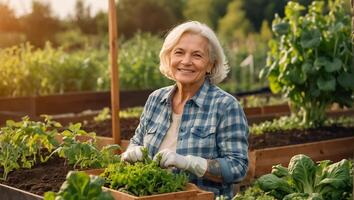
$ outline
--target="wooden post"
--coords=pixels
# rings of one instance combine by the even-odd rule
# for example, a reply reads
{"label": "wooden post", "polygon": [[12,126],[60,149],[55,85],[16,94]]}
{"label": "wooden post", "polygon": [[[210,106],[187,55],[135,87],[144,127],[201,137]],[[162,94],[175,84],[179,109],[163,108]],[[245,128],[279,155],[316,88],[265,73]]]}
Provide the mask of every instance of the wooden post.
{"label": "wooden post", "polygon": [[117,61],[118,56],[117,39],[117,25],[116,10],[115,1],[113,0],[109,0],[109,37],[110,55],[109,53],[111,72],[111,100],[112,122],[112,134],[113,140],[115,144],[120,144],[121,140],[120,135],[119,108],[119,73]]}

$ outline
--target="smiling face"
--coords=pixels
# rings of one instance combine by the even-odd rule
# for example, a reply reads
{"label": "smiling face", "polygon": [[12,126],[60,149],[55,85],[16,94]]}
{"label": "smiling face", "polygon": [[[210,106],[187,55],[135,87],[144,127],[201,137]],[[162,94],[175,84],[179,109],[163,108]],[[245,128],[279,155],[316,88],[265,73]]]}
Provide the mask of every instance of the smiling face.
{"label": "smiling face", "polygon": [[197,34],[193,33],[184,33],[179,40],[170,53],[170,62],[171,72],[172,76],[176,82],[184,86],[191,87],[197,87],[202,85],[205,79],[206,73],[211,71],[212,66],[210,61],[208,43],[207,39]]}

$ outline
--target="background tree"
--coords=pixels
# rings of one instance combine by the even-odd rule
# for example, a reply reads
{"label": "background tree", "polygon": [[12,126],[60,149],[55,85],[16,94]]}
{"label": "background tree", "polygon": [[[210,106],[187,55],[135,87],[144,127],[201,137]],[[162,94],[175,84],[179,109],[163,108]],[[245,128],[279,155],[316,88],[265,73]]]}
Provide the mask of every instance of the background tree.
{"label": "background tree", "polygon": [[215,29],[215,27],[212,22],[212,17],[215,16],[215,11],[213,5],[213,0],[188,0],[183,11],[183,13],[184,17],[188,20],[196,20],[204,23],[208,25],[212,28]]}
{"label": "background tree", "polygon": [[43,47],[46,41],[54,41],[54,34],[60,30],[60,23],[58,19],[53,16],[49,4],[46,4],[39,1],[32,1],[32,12],[26,15],[21,18],[22,25],[28,41],[29,41],[34,45],[38,47]]}
{"label": "background tree", "polygon": [[251,31],[252,27],[250,21],[246,18],[246,14],[243,10],[243,6],[244,2],[243,0],[234,0],[228,4],[227,11],[226,15],[222,18],[220,19],[219,24],[218,34],[224,39],[227,41],[231,41],[236,39],[236,38],[240,40],[245,39],[247,33]]}
{"label": "background tree", "polygon": [[21,31],[20,23],[19,22],[15,15],[13,10],[7,5],[5,3],[1,3],[0,1],[0,33],[9,32],[17,32]]}
{"label": "background tree", "polygon": [[137,0],[119,0],[117,6],[118,28],[121,34],[129,38],[133,36],[135,32],[140,31],[144,32],[148,32],[157,34],[162,32],[166,32],[174,25],[180,20],[174,15],[180,11],[174,10],[182,6],[178,4],[184,2],[180,1],[177,1],[171,4],[173,7],[168,4],[172,1],[164,0],[143,0],[145,1]]}
{"label": "background tree", "polygon": [[79,27],[82,32],[82,33],[89,34],[97,34],[97,32],[98,32],[95,18],[91,16],[91,10],[90,6],[85,5],[83,0],[77,0],[75,5],[75,9],[74,24],[72,25]]}

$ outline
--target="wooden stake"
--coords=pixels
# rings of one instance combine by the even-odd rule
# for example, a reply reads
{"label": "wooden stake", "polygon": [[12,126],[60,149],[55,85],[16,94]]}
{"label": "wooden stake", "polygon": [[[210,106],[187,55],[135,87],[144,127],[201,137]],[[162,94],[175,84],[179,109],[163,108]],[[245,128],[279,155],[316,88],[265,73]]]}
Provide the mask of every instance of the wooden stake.
{"label": "wooden stake", "polygon": [[111,100],[112,122],[112,134],[113,140],[115,144],[120,144],[121,142],[120,133],[119,110],[119,73],[117,60],[118,56],[117,39],[117,25],[116,10],[115,1],[113,0],[109,0],[109,40],[110,52],[109,56],[110,60],[111,76]]}

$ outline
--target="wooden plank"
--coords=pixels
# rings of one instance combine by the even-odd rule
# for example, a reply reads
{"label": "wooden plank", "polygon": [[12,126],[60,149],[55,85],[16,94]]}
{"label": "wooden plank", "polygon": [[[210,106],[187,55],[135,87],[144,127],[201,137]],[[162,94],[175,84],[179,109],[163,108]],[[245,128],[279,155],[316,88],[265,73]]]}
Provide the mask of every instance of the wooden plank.
{"label": "wooden plank", "polygon": [[277,105],[263,106],[262,109],[263,113],[261,114],[280,114],[280,113],[285,115],[286,114],[290,114],[290,109],[288,105],[289,104],[279,104],[281,105]]}
{"label": "wooden plank", "polygon": [[287,166],[290,160],[294,155],[301,154],[305,154],[312,158],[315,161],[326,160],[330,160],[334,162],[340,161],[341,159],[348,158],[352,158],[354,150],[354,137],[350,137],[348,138],[343,138],[324,141],[302,144],[296,145],[292,145],[281,147],[268,148],[259,150],[254,150],[254,155],[256,160],[254,176],[257,177],[270,172],[273,165],[280,164]]}
{"label": "wooden plank", "polygon": [[33,97],[15,97],[17,98],[11,97],[1,97],[0,100],[0,111],[8,111],[17,112],[30,113],[31,110],[30,105],[30,99]]}
{"label": "wooden plank", "polygon": [[34,194],[33,194],[23,190],[2,184],[0,184],[0,199],[5,200],[40,200],[44,198],[38,195]]}
{"label": "wooden plank", "polygon": [[108,92],[82,92],[78,93],[69,93],[57,95],[40,96],[35,98],[36,110],[37,115],[44,114],[55,115],[53,114],[72,113],[77,113],[81,112],[85,110],[98,110],[104,107],[109,107],[109,100],[110,96]]}
{"label": "wooden plank", "polygon": [[247,116],[260,115],[262,114],[262,110],[261,107],[246,107],[245,109],[244,107],[244,111],[246,115]]}

